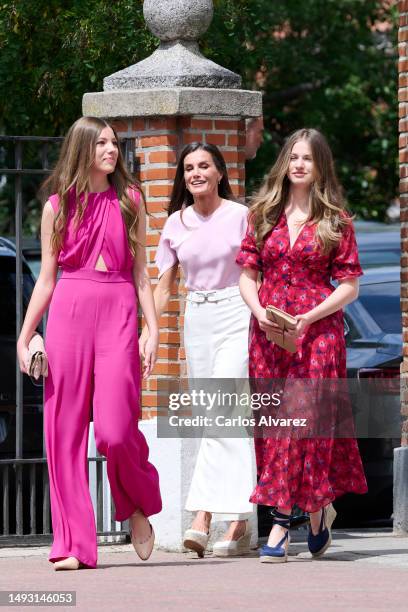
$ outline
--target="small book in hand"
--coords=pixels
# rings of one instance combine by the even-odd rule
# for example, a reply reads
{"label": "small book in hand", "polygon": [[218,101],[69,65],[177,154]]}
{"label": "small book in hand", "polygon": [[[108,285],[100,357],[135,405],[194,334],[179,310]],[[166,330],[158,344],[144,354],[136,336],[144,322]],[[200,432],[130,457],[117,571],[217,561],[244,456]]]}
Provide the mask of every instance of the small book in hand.
{"label": "small book in hand", "polygon": [[266,308],[266,314],[267,318],[279,326],[279,330],[271,330],[266,333],[267,339],[274,342],[282,348],[292,353],[296,352],[297,349],[295,340],[286,333],[289,330],[295,329],[297,324],[296,318],[284,311],[269,304]]}

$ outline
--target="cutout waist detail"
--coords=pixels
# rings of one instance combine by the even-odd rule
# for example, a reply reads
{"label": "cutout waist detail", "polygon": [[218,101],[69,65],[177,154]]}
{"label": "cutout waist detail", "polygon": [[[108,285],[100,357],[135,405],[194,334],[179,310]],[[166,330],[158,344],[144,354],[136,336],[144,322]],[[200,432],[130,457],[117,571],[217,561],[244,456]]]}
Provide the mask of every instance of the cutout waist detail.
{"label": "cutout waist detail", "polygon": [[61,279],[67,280],[71,279],[90,280],[100,282],[133,282],[133,277],[132,270],[108,271],[104,271],[93,269],[86,269],[82,268],[80,269],[70,270],[64,269],[62,270]]}

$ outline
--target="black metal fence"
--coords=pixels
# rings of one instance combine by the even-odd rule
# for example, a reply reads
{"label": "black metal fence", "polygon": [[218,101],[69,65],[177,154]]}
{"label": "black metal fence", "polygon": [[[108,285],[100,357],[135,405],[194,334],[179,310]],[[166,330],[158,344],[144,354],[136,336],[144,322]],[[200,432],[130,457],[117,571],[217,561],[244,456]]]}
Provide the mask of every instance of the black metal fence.
{"label": "black metal fence", "polygon": [[[45,544],[51,542],[51,527],[48,474],[44,440],[42,433],[43,396],[41,391],[35,395],[28,379],[24,380],[16,361],[15,344],[22,325],[25,306],[33,285],[31,274],[23,255],[24,180],[26,176],[39,181],[51,172],[52,160],[56,158],[62,138],[42,137],[0,136],[0,192],[8,187],[9,202],[2,198],[0,205],[7,206],[14,198],[14,230],[15,240],[0,238],[0,256],[2,247],[4,257],[0,257],[0,262],[15,258],[15,271],[3,266],[1,272],[15,287],[15,329],[7,329],[5,322],[0,332],[2,368],[6,373],[2,380],[1,386],[12,387],[11,376],[7,386],[7,362],[15,362],[15,392],[0,388],[0,486],[2,490],[2,501],[0,509],[0,547],[10,545]],[[114,508],[107,483],[105,459],[95,452],[95,456],[88,459],[91,493],[95,507],[97,531],[100,541],[124,540],[127,533],[126,525],[114,522]],[[134,173],[134,141],[125,140],[120,143],[130,170]],[[11,304],[6,295],[6,280],[1,279],[2,309],[8,310]],[[40,435],[41,430],[41,448],[30,448],[30,441]],[[10,447],[10,434],[15,426],[15,443]],[[0,319],[9,320],[1,311]],[[14,181],[14,191],[9,190]]]}

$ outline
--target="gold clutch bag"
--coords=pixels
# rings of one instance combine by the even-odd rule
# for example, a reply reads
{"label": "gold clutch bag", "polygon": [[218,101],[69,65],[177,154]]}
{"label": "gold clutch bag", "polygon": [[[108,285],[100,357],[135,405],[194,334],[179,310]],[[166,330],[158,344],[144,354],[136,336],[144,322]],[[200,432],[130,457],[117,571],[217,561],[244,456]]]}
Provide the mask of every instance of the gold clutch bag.
{"label": "gold clutch bag", "polygon": [[266,314],[267,318],[279,326],[279,330],[268,331],[266,334],[268,340],[272,341],[282,348],[292,353],[296,352],[296,343],[294,339],[288,336],[286,332],[289,330],[295,329],[298,321],[291,315],[271,305],[266,307]]}
{"label": "gold clutch bag", "polygon": [[43,339],[40,334],[35,334],[30,341],[28,346],[30,357],[27,370],[30,377],[36,381],[38,381],[41,376],[46,377],[48,374],[48,362]]}

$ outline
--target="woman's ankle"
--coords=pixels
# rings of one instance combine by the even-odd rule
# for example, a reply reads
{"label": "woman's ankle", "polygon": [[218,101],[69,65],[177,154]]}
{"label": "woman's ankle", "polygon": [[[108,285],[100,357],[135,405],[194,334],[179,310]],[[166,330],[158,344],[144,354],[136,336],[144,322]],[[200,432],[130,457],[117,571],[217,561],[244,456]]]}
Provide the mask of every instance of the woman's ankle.
{"label": "woman's ankle", "polygon": [[[290,527],[291,508],[281,508],[277,507],[274,512],[274,523],[268,538],[268,546],[272,547],[278,545],[281,540],[285,537],[288,532]],[[288,537],[283,544],[285,547],[288,543]]]}
{"label": "woman's ankle", "polygon": [[193,528],[203,532],[208,533],[210,527],[212,516],[211,512],[203,511],[198,511],[196,515],[193,520],[192,524]]}
{"label": "woman's ankle", "polygon": [[[271,547],[277,546],[286,535],[288,533],[289,529],[277,524],[274,524],[271,530],[269,535],[267,544]],[[281,544],[286,547],[288,543],[288,538]]]}
{"label": "woman's ankle", "polygon": [[228,528],[223,537],[223,540],[237,539],[241,537],[245,534],[247,527],[247,520],[237,520],[230,522]]}
{"label": "woman's ankle", "polygon": [[309,513],[310,523],[310,527],[313,535],[317,535],[319,532],[321,524],[323,508],[322,508],[318,510],[319,511]]}

